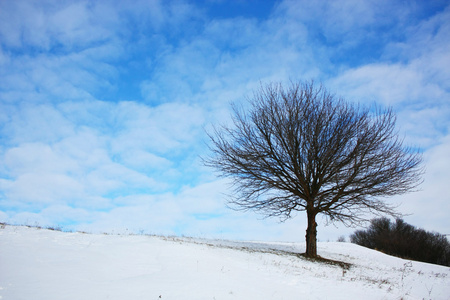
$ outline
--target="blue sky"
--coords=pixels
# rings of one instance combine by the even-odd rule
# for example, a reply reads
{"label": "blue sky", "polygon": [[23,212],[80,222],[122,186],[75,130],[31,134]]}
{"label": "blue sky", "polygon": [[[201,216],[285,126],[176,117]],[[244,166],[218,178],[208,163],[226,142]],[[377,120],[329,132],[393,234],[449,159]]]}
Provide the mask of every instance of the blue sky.
{"label": "blue sky", "polygon": [[[229,121],[231,101],[241,101],[263,82],[313,79],[322,82],[329,90],[353,102],[392,106],[398,117],[398,128],[406,143],[423,148],[426,170],[420,191],[388,199],[399,206],[407,222],[426,229],[450,234],[450,197],[448,190],[450,174],[450,5],[445,1],[263,1],[249,0],[159,1],[153,0],[137,1],[0,1],[0,221],[16,224],[35,224],[96,232],[121,232],[125,231],[239,239],[303,241],[306,222],[303,213],[283,223],[251,213],[234,212],[226,208],[224,195],[228,189],[226,180],[217,178],[213,171],[201,165],[199,156],[207,154],[205,127]],[[325,227],[324,220],[319,218],[318,240],[334,240],[355,230],[339,224]]]}

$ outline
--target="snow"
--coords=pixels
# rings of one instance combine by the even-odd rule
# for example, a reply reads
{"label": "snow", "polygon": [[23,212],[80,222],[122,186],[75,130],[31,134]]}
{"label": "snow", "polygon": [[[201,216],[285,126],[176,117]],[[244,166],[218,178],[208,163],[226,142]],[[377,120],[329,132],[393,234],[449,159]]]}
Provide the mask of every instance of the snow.
{"label": "snow", "polygon": [[46,299],[143,299],[147,300],[172,299],[370,299],[450,299],[450,268],[436,265],[400,259],[350,243],[318,243],[318,252],[322,257],[352,264],[349,270],[340,266],[310,261],[294,254],[304,252],[304,243],[262,243],[135,235],[109,235],[61,232],[34,228],[3,225],[0,231],[0,299]]}

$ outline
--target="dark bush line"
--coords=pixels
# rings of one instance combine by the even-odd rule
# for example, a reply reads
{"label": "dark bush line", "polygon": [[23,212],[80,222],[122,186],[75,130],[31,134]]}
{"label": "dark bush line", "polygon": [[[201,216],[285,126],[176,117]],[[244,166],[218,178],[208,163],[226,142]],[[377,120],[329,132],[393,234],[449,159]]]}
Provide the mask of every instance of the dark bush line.
{"label": "dark bush line", "polygon": [[450,244],[445,235],[434,232],[429,232],[406,223],[402,219],[398,219],[394,222],[387,218],[372,219],[371,224],[367,230],[359,230],[350,236],[351,242],[363,246],[381,251],[387,254],[397,256],[402,258],[437,264],[446,266],[450,266]]}

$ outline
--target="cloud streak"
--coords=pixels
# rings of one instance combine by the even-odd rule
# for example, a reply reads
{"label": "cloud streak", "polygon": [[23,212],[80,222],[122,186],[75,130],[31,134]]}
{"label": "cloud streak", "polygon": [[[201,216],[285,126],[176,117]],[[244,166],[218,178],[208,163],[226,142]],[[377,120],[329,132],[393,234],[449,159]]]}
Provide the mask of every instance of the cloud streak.
{"label": "cloud streak", "polygon": [[[280,1],[255,11],[240,3],[241,12],[222,14],[216,10],[232,7],[207,1],[201,5],[185,1],[134,1],[120,2],[48,1],[0,1],[0,221],[60,226],[91,231],[144,230],[151,233],[178,234],[273,240],[303,240],[303,215],[281,225],[274,220],[261,220],[252,213],[243,214],[228,210],[223,202],[228,185],[200,164],[199,156],[207,153],[205,127],[229,121],[229,102],[242,100],[263,82],[314,79],[322,82],[333,91],[352,101],[393,106],[398,115],[399,128],[406,142],[423,148],[427,166],[423,191],[393,200],[402,203],[401,211],[415,214],[406,220],[413,224],[446,233],[450,232],[450,225],[444,212],[450,210],[445,180],[450,177],[448,155],[450,118],[449,93],[450,8],[444,1],[428,4],[417,1],[408,6],[390,1],[328,1],[317,3],[306,1]],[[352,230],[319,227],[319,239],[335,238]],[[428,203],[426,215],[422,214],[424,203]]]}

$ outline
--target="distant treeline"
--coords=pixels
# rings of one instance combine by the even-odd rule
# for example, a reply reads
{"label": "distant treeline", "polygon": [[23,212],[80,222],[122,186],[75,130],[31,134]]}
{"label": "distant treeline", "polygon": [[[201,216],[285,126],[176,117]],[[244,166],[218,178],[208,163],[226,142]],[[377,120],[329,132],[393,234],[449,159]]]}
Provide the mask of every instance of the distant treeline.
{"label": "distant treeline", "polygon": [[406,223],[402,219],[398,219],[394,222],[387,218],[372,219],[371,224],[367,230],[359,230],[350,236],[351,242],[363,246],[381,251],[387,254],[407,259],[437,264],[446,266],[450,266],[450,244],[445,235],[434,232],[429,232]]}

